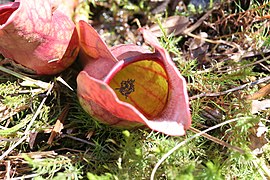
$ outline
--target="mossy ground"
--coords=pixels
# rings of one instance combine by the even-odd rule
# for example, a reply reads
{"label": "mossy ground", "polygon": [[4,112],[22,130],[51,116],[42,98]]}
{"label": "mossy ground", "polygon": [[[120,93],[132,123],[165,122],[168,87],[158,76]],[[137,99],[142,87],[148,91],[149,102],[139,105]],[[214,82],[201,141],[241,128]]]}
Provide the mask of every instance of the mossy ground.
{"label": "mossy ground", "polygon": [[[159,39],[162,44],[170,53],[180,71],[187,81],[192,115],[192,127],[203,130],[232,119],[237,120],[207,133],[245,151],[245,153],[238,152],[230,148],[216,143],[202,136],[197,137],[186,143],[169,156],[157,170],[155,175],[156,179],[257,179],[270,178],[268,172],[270,160],[270,146],[266,143],[260,155],[255,155],[250,148],[252,129],[261,121],[267,128],[269,124],[270,111],[266,109],[255,114],[251,114],[251,101],[247,97],[251,95],[269,83],[269,79],[262,83],[253,84],[233,91],[223,92],[269,76],[269,60],[261,60],[269,56],[268,48],[270,44],[268,13],[270,4],[266,1],[262,4],[252,0],[250,5],[246,10],[234,3],[225,2],[211,7],[219,6],[220,8],[213,11],[193,33],[198,35],[201,31],[207,33],[209,39],[216,41],[221,39],[229,44],[205,42],[199,47],[200,51],[189,48],[195,38],[186,34],[178,35],[168,34],[164,31],[163,36]],[[99,123],[85,113],[78,103],[76,93],[76,76],[80,70],[80,66],[76,63],[60,75],[73,89],[72,91],[53,77],[34,77],[47,83],[48,87],[53,83],[53,88],[48,95],[49,88],[26,86],[22,84],[22,80],[9,74],[1,73],[0,78],[0,150],[2,155],[10,149],[10,153],[1,159],[0,170],[0,178],[19,177],[42,179],[149,179],[156,163],[171,149],[185,140],[193,136],[194,132],[188,130],[186,136],[180,137],[171,137],[152,131],[145,127],[134,129],[116,129]],[[168,16],[179,15],[189,17],[191,21],[197,22],[209,9],[195,11],[181,3],[174,9],[169,5],[157,14],[152,12],[160,7],[157,2],[143,1],[111,1],[85,2],[81,7],[83,12],[90,13],[91,22],[104,39],[110,46],[122,43],[142,43],[142,38],[137,32],[138,24],[133,20],[138,19],[142,26],[150,26],[155,23],[160,25],[160,29],[165,29],[163,22]],[[68,113],[62,122],[64,126],[60,134],[48,145],[48,140],[53,127],[68,104]],[[269,95],[264,95],[261,99],[269,99]],[[30,134],[25,134],[26,130],[30,130]],[[268,131],[264,137],[270,137]],[[16,148],[11,147],[18,142]],[[232,42],[236,46],[229,46]],[[38,111],[37,117],[33,118]]]}

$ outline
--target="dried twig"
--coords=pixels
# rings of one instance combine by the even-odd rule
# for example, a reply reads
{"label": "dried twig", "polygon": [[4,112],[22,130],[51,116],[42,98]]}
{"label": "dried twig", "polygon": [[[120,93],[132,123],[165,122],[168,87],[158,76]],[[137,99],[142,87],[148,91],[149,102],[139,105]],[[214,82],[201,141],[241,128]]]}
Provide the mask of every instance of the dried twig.
{"label": "dried twig", "polygon": [[192,32],[200,26],[203,22],[205,20],[209,17],[212,12],[218,8],[219,7],[214,7],[214,8],[210,10],[206,13],[195,23],[188,28],[183,31],[182,34],[187,35],[194,38],[203,40],[210,43],[215,44],[225,44],[232,47],[239,49],[240,49],[240,46],[235,43],[222,40],[213,40],[201,37],[191,33]]}
{"label": "dried twig", "polygon": [[[238,147],[232,145],[226,142],[221,140],[206,133],[202,134],[202,136],[214,142],[223,146],[225,146],[234,150],[242,154],[246,153],[245,152],[245,151]],[[193,127],[190,127],[190,129],[188,129],[195,133],[200,133],[201,131]]]}
{"label": "dried twig", "polygon": [[187,34],[186,35],[192,32],[196,29],[202,24],[204,20],[206,20],[215,9],[217,9],[217,7],[214,7],[214,8],[210,10],[206,13],[195,23],[188,28],[183,31],[183,34]]}
{"label": "dried twig", "polygon": [[[239,67],[238,67],[234,69],[230,69],[229,71],[233,71],[246,68],[254,65],[259,64],[270,59],[270,55],[268,56],[263,58],[263,59],[255,61],[255,62],[249,64]],[[218,70],[217,73],[224,73],[228,72],[228,70]],[[244,56],[243,58],[245,58]]]}
{"label": "dried twig", "polygon": [[203,93],[190,97],[190,100],[199,99],[197,98],[206,97],[214,97],[223,95],[239,90],[259,84],[270,80],[270,76],[268,76],[263,78],[262,78],[256,81],[248,83],[245,84],[228,90],[216,93]]}
{"label": "dried twig", "polygon": [[[61,137],[66,137],[77,141],[90,145],[95,146],[97,145],[93,143],[83,139],[75,137],[70,135],[64,134],[62,134]],[[104,151],[109,153],[110,152],[106,149],[102,147],[102,148]]]}
{"label": "dried twig", "polygon": [[21,177],[17,177],[11,179],[13,180],[17,180],[28,179],[32,179],[41,175],[37,174],[31,174],[29,175],[25,175]]}

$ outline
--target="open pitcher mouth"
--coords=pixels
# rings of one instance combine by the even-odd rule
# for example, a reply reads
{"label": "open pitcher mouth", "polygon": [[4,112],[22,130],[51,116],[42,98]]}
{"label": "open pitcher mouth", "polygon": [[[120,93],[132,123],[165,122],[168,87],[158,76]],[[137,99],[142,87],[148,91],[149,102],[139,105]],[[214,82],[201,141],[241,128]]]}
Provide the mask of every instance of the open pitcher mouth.
{"label": "open pitcher mouth", "polygon": [[123,60],[116,65],[111,72],[104,81],[111,87],[121,101],[126,102],[130,104],[140,111],[145,117],[149,119],[153,119],[159,115],[163,110],[166,106],[168,98],[169,90],[168,76],[166,71],[163,66],[160,60],[154,57],[150,59],[143,59],[139,60],[133,59],[132,61],[128,61]]}
{"label": "open pitcher mouth", "polygon": [[84,67],[83,71],[80,72],[77,78],[77,91],[79,100],[84,110],[99,121],[116,127],[122,127],[129,128],[139,124],[143,124],[156,131],[175,136],[180,136],[184,135],[186,130],[190,127],[191,119],[188,102],[188,95],[186,89],[186,83],[184,79],[166,51],[159,43],[156,37],[150,32],[144,29],[140,29],[146,42],[154,49],[150,50],[144,47],[130,44],[114,46],[110,50],[94,29],[84,21],[80,21],[78,26],[80,34],[81,47],[83,47],[81,52],[79,58]]}

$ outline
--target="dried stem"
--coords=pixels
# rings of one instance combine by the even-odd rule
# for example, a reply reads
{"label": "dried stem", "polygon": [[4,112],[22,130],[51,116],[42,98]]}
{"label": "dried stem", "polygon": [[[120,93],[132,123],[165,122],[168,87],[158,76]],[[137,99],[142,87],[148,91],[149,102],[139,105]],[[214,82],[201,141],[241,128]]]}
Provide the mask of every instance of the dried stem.
{"label": "dried stem", "polygon": [[[232,145],[226,142],[221,140],[206,133],[205,133],[203,134],[202,135],[202,136],[218,144],[225,146],[234,150],[242,154],[246,153],[245,152],[244,150],[238,147]],[[190,130],[195,133],[200,133],[203,132],[199,130],[193,127],[192,127],[188,130]]]}
{"label": "dried stem", "polygon": [[262,83],[263,83],[270,80],[270,76],[269,76],[262,78],[256,81],[248,83],[245,84],[228,90],[216,93],[203,93],[190,97],[190,100],[199,99],[197,98],[206,97],[212,97],[221,96],[235,91],[243,89],[249,87]]}

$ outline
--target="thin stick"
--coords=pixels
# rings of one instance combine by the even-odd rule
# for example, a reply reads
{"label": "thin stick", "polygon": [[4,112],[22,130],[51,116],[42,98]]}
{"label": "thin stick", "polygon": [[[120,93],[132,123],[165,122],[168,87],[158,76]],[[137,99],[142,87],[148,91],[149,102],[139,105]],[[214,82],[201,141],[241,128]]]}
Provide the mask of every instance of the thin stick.
{"label": "thin stick", "polygon": [[203,93],[190,97],[190,100],[199,99],[197,98],[206,97],[214,97],[224,95],[229,93],[232,92],[243,89],[247,87],[249,87],[265,82],[270,80],[270,76],[268,76],[263,78],[262,78],[256,81],[248,83],[245,84],[228,90],[216,93]]}
{"label": "thin stick", "polygon": [[[225,146],[234,150],[242,154],[246,153],[245,152],[245,151],[238,147],[232,145],[226,142],[221,140],[206,133],[202,134],[202,136],[214,142],[223,146]],[[201,131],[193,127],[191,127],[188,129],[195,133],[200,133]]]}
{"label": "thin stick", "polygon": [[192,32],[200,26],[203,22],[203,21],[207,19],[212,12],[216,9],[218,8],[216,7],[214,7],[214,8],[210,10],[206,13],[195,23],[188,28],[183,31],[183,34],[187,35],[194,38],[203,40],[210,43],[215,44],[225,44],[232,47],[239,49],[240,49],[235,43],[222,40],[213,40],[201,37],[191,33]]}
{"label": "thin stick", "polygon": [[[83,139],[75,137],[70,135],[64,134],[62,134],[61,137],[66,137],[77,141],[90,145],[95,146],[97,145],[93,143]],[[101,148],[106,152],[110,152],[108,150],[103,147]]]}
{"label": "thin stick", "polygon": [[187,34],[186,35],[192,32],[196,29],[202,24],[204,20],[206,20],[213,11],[213,10],[217,9],[215,7],[214,8],[210,10],[206,13],[195,23],[188,28],[183,31],[183,34]]}
{"label": "thin stick", "polygon": [[26,175],[19,177],[12,178],[12,180],[18,180],[27,179],[31,179],[35,177],[40,176],[40,174],[32,174],[30,175]]}
{"label": "thin stick", "polygon": [[215,129],[227,124],[237,121],[241,119],[248,119],[247,117],[245,118],[237,118],[229,120],[226,121],[211,127],[194,135],[189,138],[188,138],[177,145],[165,154],[158,162],[155,166],[153,170],[152,171],[151,175],[150,180],[154,180],[154,177],[157,170],[160,165],[173,153],[182,146],[199,136],[201,136],[207,132],[208,132]]}
{"label": "thin stick", "polygon": [[[72,139],[76,141],[79,141],[83,143],[88,144],[92,146],[96,146],[96,144],[83,139],[68,135],[69,134],[61,134],[61,137],[66,137]],[[101,147],[104,151],[108,153],[109,151],[103,147]]]}
{"label": "thin stick", "polygon": [[9,149],[4,152],[0,157],[0,161],[4,159],[9,153],[19,145],[25,140],[27,139],[27,136],[23,136],[22,139],[21,137],[19,141],[18,141],[10,147],[9,148]]}
{"label": "thin stick", "polygon": [[[234,69],[230,69],[229,71],[227,70],[219,70],[216,72],[221,73],[225,73],[230,71],[234,71],[239,69],[243,69],[254,65],[259,64],[270,59],[270,55],[268,56],[267,56],[261,59],[249,64],[239,67],[238,67]],[[245,58],[245,56],[242,57]]]}
{"label": "thin stick", "polygon": [[[226,68],[226,66],[221,68],[221,65],[225,63],[223,61],[215,64],[215,65],[211,67],[204,70],[194,72],[194,73],[199,74],[207,73],[212,71],[217,70],[216,72],[219,73],[227,73],[232,71],[236,71],[237,70],[246,68],[257,64],[261,64],[263,62],[268,60],[269,58],[270,60],[270,56],[267,56],[263,58],[252,63],[239,67],[234,68],[229,70],[221,70]],[[246,54],[250,53],[248,52],[242,56],[243,60],[244,58],[248,58],[258,55],[260,54],[257,54],[252,56],[246,55]],[[264,52],[267,53],[269,52]],[[220,70],[217,69],[222,69]]]}
{"label": "thin stick", "polygon": [[225,44],[234,48],[236,48],[240,50],[239,46],[236,44],[236,43],[223,40],[213,40],[202,37],[191,33],[187,33],[186,35],[187,35],[194,38],[203,40],[204,41],[214,44]]}
{"label": "thin stick", "polygon": [[65,134],[62,134],[61,137],[64,138],[65,137],[78,141],[89,145],[96,146],[95,144],[86,140],[79,138],[69,135]]}
{"label": "thin stick", "polygon": [[45,96],[41,102],[38,108],[33,117],[29,123],[25,131],[25,135],[29,133],[28,131],[29,131],[35,120],[39,114],[42,108],[42,107],[44,104],[47,98],[51,92],[53,88],[54,84],[53,82],[51,85],[50,83],[50,87],[47,92]]}

